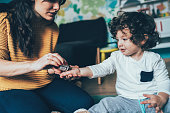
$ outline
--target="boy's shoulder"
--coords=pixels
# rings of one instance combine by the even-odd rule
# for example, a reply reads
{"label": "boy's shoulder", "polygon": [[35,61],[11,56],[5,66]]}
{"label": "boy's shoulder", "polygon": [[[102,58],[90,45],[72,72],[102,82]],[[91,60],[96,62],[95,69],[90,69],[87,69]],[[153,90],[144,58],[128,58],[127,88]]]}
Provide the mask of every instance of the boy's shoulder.
{"label": "boy's shoulder", "polygon": [[145,61],[153,63],[155,63],[163,60],[161,56],[157,53],[150,51],[145,51],[144,55],[145,59],[144,57]]}
{"label": "boy's shoulder", "polygon": [[151,51],[145,51],[145,53],[144,51],[145,57],[153,59],[160,59],[161,57],[159,54]]}
{"label": "boy's shoulder", "polygon": [[[153,61],[157,61],[161,59],[162,59],[160,55],[157,53],[150,51],[144,51],[144,59],[148,61],[149,60]],[[111,53],[111,57],[115,59],[122,59],[120,60],[126,59],[129,57],[124,55],[123,56],[122,52],[118,51],[113,52]]]}

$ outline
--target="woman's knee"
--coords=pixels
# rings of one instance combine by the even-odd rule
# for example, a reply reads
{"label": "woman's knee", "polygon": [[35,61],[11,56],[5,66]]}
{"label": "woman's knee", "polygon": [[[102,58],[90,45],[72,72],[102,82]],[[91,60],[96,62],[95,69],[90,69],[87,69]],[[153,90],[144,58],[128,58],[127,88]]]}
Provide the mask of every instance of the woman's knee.
{"label": "woman's knee", "polygon": [[79,104],[80,103],[79,105],[81,109],[82,107],[87,109],[90,108],[93,104],[94,106],[94,101],[92,97],[88,95],[83,95],[85,96],[79,96],[81,97],[77,98]]}
{"label": "woman's knee", "polygon": [[48,107],[40,98],[40,97],[35,94],[31,91],[19,90],[12,90],[8,91],[4,91],[0,92],[0,103],[4,109],[5,110],[10,113],[41,113],[39,112],[44,113],[50,113],[50,111]]}
{"label": "woman's knee", "polygon": [[89,94],[79,87],[69,82],[62,79],[55,79],[52,83],[41,89],[36,90],[36,94],[37,93],[47,100],[52,104],[56,106],[60,105],[67,106],[76,107],[78,106],[87,108],[91,107],[94,103],[93,99],[92,98]]}

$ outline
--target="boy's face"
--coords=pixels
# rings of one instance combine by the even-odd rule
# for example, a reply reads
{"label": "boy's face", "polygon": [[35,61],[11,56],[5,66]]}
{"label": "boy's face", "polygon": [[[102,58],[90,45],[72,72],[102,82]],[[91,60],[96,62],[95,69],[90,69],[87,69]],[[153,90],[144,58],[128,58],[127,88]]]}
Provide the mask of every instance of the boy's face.
{"label": "boy's face", "polygon": [[127,28],[125,28],[125,29],[121,31],[121,30],[118,31],[116,37],[118,45],[119,50],[124,54],[122,55],[125,55],[133,57],[138,57],[139,54],[137,54],[142,52],[142,51],[141,47],[138,46],[133,43],[130,39],[132,35],[130,32],[131,31]]}

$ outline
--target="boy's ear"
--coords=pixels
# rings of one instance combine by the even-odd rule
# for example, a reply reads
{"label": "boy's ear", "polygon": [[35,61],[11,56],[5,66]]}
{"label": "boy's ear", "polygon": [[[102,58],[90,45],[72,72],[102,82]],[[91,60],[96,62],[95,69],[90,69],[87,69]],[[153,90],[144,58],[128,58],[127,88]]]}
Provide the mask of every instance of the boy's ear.
{"label": "boy's ear", "polygon": [[141,40],[141,45],[144,45],[148,39],[149,38],[147,34],[144,34],[145,38],[142,42]]}

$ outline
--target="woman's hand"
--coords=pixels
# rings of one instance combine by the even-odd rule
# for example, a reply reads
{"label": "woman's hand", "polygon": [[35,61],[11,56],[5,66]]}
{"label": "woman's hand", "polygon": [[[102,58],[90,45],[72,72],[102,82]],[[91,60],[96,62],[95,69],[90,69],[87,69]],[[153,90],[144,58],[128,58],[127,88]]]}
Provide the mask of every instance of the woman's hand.
{"label": "woman's hand", "polygon": [[62,72],[58,69],[54,67],[58,67],[60,65],[67,65],[67,63],[65,59],[61,57],[58,53],[50,53],[48,54],[47,54],[37,60],[32,62],[31,66],[34,71],[38,71],[41,70],[45,68],[49,68],[48,70],[49,74],[55,74],[53,73],[58,74]]}
{"label": "woman's hand", "polygon": [[149,108],[154,107],[156,111],[156,113],[161,112],[159,113],[163,113],[162,108],[164,104],[162,101],[162,98],[158,95],[146,94],[142,95],[150,99],[140,102],[142,103],[140,104],[149,104],[148,107]]}

